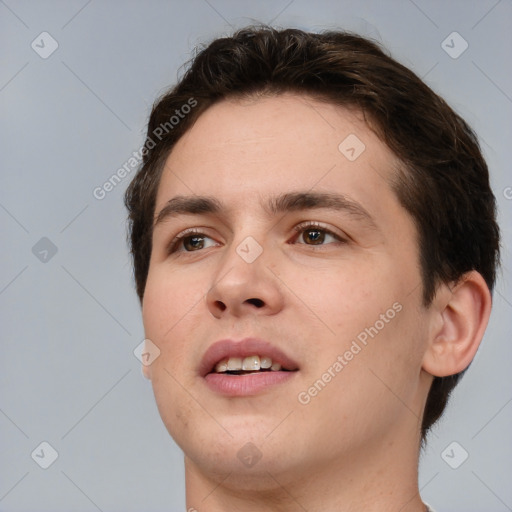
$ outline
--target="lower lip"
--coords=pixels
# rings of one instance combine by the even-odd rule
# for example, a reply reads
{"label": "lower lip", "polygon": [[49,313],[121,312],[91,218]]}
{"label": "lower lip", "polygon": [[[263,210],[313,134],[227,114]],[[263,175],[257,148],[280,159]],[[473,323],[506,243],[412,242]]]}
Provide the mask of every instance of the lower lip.
{"label": "lower lip", "polygon": [[228,396],[246,396],[255,395],[264,391],[278,384],[284,383],[293,377],[296,371],[272,371],[270,372],[264,372],[257,374],[235,375],[231,375],[224,373],[211,373],[206,375],[205,379],[208,386],[212,391]]}

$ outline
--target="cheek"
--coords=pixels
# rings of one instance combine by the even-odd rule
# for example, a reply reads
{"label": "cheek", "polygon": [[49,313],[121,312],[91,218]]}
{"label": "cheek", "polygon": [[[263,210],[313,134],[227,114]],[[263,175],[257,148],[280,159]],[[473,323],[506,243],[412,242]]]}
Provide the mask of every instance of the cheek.
{"label": "cheek", "polygon": [[152,268],[149,273],[142,308],[145,336],[155,343],[160,350],[160,356],[151,364],[150,373],[155,400],[162,419],[171,436],[178,442],[189,427],[191,421],[198,413],[194,408],[194,403],[187,391],[193,384],[193,376],[187,365],[187,340],[193,329],[195,308],[200,307],[199,303],[205,292],[199,287],[201,279],[197,276],[189,276],[161,268]]}
{"label": "cheek", "polygon": [[[154,361],[149,370],[149,375],[152,381],[157,402],[162,403],[165,399],[175,404],[180,403],[176,400],[180,393],[180,384],[186,387],[190,385],[193,372],[191,365],[191,356],[190,347],[195,345],[188,343],[193,340],[201,323],[198,316],[204,307],[203,303],[205,294],[204,283],[207,281],[196,274],[190,278],[187,274],[158,269],[150,271],[143,300],[142,312],[145,337],[152,341],[160,350],[159,357]],[[165,394],[168,390],[173,390],[169,397]]]}
{"label": "cheek", "polygon": [[206,281],[197,274],[191,275],[163,268],[154,269],[150,268],[142,306],[142,315],[146,336],[164,342],[169,334],[177,329],[182,320],[186,319],[187,315],[193,314],[194,307],[198,305],[205,293],[204,285]]}
{"label": "cheek", "polygon": [[372,385],[366,378],[372,368],[378,375],[383,374],[388,382],[396,382],[399,387],[408,380],[421,362],[421,341],[418,337],[421,330],[416,302],[420,297],[410,293],[407,279],[390,262],[386,265],[368,265],[362,260],[357,264],[340,266],[336,272],[316,272],[294,282],[294,292],[308,307],[306,313],[312,318],[309,327],[302,316],[302,325],[308,330],[306,338],[322,337],[321,346],[313,343],[311,348],[315,353],[315,362],[309,365],[310,377],[316,379],[336,362],[338,357],[346,354],[342,378],[336,379],[339,383],[350,374],[350,389],[357,393],[357,382],[364,377],[365,385]]}
{"label": "cheek", "polygon": [[298,278],[296,272],[287,276],[283,280],[290,288],[299,300],[297,302],[299,309],[306,308],[305,312],[314,319],[314,323],[327,328],[333,336],[328,336],[326,340],[330,338],[336,349],[343,349],[343,343],[369,325],[373,324],[381,311],[384,311],[393,304],[392,293],[387,285],[379,284],[379,276],[385,275],[385,271],[381,271],[374,265],[367,265],[363,262],[345,261],[338,265],[333,265],[329,268],[305,272]]}
{"label": "cheek", "polygon": [[180,433],[187,430],[191,419],[195,417],[191,401],[190,396],[186,396],[182,386],[171,376],[173,372],[160,369],[153,372],[152,383],[155,399],[161,418],[169,433],[175,440],[180,439]]}
{"label": "cheek", "polygon": [[[308,399],[309,403],[298,408],[296,420],[315,424],[314,429],[337,436],[341,443],[354,444],[365,439],[379,436],[396,422],[397,418],[412,416],[408,419],[414,421],[414,414],[421,415],[416,386],[421,366],[421,322],[411,304],[406,304],[395,316],[382,326],[378,321],[381,313],[385,313],[386,309],[374,308],[378,315],[368,320],[360,316],[347,327],[345,335],[342,330],[337,331],[335,342],[331,344],[329,354],[323,355],[323,347],[316,360],[318,361],[308,378],[301,399]],[[317,445],[318,450],[329,450],[330,435],[321,435]],[[352,332],[364,333],[365,343],[360,342]],[[343,357],[341,364],[337,356]]]}

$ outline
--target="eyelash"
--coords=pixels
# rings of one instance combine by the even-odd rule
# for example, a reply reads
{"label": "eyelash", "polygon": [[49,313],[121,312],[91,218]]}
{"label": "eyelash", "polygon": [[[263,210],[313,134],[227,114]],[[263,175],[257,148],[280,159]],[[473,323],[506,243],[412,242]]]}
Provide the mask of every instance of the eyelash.
{"label": "eyelash", "polygon": [[[170,254],[176,251],[177,246],[185,239],[190,236],[196,236],[200,235],[208,237],[197,228],[189,228],[182,232],[177,235],[170,243],[168,249],[168,253]],[[194,252],[192,251],[183,251],[186,252]]]}
{"label": "eyelash", "polygon": [[[338,243],[344,244],[348,243],[348,240],[317,222],[308,221],[293,227],[294,231],[300,235],[309,230],[317,230],[329,235],[337,239]],[[189,228],[176,236],[169,245],[168,250],[168,254],[174,253],[181,242],[188,237],[199,236],[206,238],[211,238],[206,235],[200,230],[196,228]],[[308,245],[314,248],[318,247],[314,244],[300,244],[303,245]],[[198,251],[181,251],[186,253],[196,252]],[[328,244],[320,244],[319,247],[321,247]]]}
{"label": "eyelash", "polygon": [[[316,230],[324,232],[326,234],[330,235],[334,238],[337,239],[338,243],[347,243],[347,239],[338,234],[319,223],[318,222],[306,221],[294,227],[294,231],[296,231],[299,235],[309,230]],[[314,244],[312,247],[316,247]],[[307,243],[303,245],[308,245]]]}

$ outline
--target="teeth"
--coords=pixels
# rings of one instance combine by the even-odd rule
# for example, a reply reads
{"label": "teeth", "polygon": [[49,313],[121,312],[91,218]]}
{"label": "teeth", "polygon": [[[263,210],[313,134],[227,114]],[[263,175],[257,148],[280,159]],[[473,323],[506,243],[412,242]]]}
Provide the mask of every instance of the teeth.
{"label": "teeth", "polygon": [[228,368],[228,359],[225,359],[221,361],[215,366],[215,372],[219,373],[224,372],[226,372]]}
{"label": "teeth", "polygon": [[230,357],[228,361],[227,366],[227,370],[229,371],[233,371],[242,370],[242,358],[238,357]]}
{"label": "teeth", "polygon": [[224,359],[218,362],[215,367],[215,372],[220,373],[224,373],[228,371],[249,371],[256,372],[260,370],[260,369],[265,370],[279,371],[283,367],[278,363],[273,363],[271,358],[267,356],[252,355],[244,358],[238,357],[231,357],[227,359]]}
{"label": "teeth", "polygon": [[259,356],[256,355],[254,356],[245,357],[242,364],[242,369],[246,371],[256,370],[260,370],[260,360]]}
{"label": "teeth", "polygon": [[260,358],[260,368],[265,369],[270,369],[272,365],[272,359],[266,356]]}

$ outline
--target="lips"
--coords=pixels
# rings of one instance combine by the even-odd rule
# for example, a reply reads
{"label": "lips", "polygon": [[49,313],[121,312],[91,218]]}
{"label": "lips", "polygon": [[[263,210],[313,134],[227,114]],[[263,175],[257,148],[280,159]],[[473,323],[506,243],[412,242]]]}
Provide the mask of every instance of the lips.
{"label": "lips", "polygon": [[203,377],[215,371],[215,366],[221,361],[234,357],[243,358],[257,355],[270,357],[273,363],[277,363],[286,371],[295,371],[299,369],[297,363],[278,348],[267,341],[255,338],[246,338],[240,341],[230,340],[232,339],[219,340],[209,347],[203,357],[199,367],[199,374]]}

